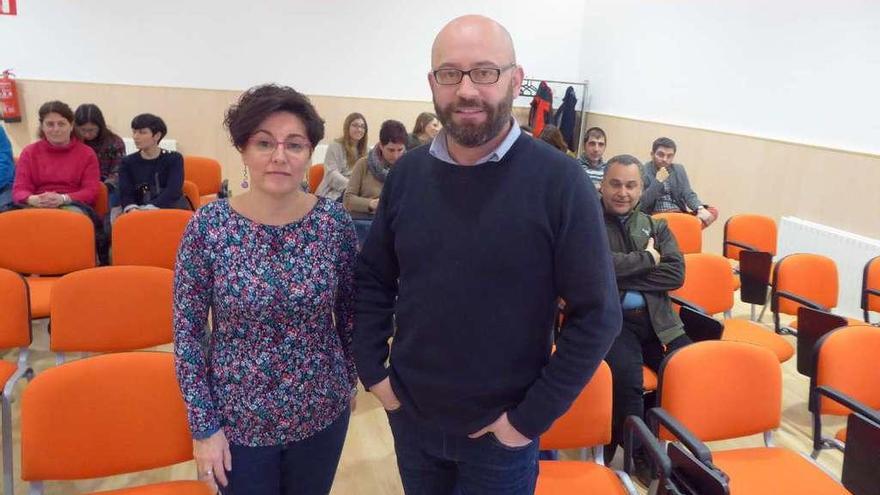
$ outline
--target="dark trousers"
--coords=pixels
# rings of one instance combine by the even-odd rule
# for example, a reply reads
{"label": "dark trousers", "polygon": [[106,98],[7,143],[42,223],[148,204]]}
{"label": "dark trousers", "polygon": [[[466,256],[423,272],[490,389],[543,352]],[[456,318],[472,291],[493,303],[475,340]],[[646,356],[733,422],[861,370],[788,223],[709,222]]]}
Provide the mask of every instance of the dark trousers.
{"label": "dark trousers", "polygon": [[612,372],[613,382],[613,413],[612,440],[605,452],[607,462],[613,457],[616,447],[622,443],[624,422],[627,416],[632,415],[644,418],[645,402],[643,395],[643,379],[642,364],[646,365],[654,371],[658,371],[664,356],[692,342],[686,335],[677,338],[664,348],[655,334],[647,310],[628,310],[623,312],[623,323],[621,332],[615,340],[605,358]]}
{"label": "dark trousers", "polygon": [[346,409],[336,420],[323,430],[304,440],[283,445],[260,447],[250,447],[230,444],[233,471],[227,472],[228,486],[220,488],[223,495],[313,495],[329,493],[334,479],[349,424],[350,410]]}
{"label": "dark trousers", "polygon": [[394,441],[398,465],[405,493],[409,495],[530,495],[534,493],[538,471],[538,440],[520,448],[513,448],[504,445],[490,432],[473,440],[464,435],[452,435],[417,424],[405,410],[398,410],[388,414]]}

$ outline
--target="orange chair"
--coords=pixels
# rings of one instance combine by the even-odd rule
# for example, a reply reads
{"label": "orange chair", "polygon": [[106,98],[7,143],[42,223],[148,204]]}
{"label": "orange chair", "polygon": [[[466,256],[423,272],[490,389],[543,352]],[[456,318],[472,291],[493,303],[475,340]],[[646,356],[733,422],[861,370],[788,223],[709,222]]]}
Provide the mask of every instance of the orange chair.
{"label": "orange chair", "polygon": [[[770,301],[776,333],[797,335],[797,321],[795,320],[786,327],[780,325],[780,314],[796,315],[799,307],[804,306],[831,312],[838,302],[838,274],[835,262],[830,258],[815,254],[797,253],[786,256],[777,262],[773,269]],[[858,320],[848,320],[853,324],[864,323]]]}
{"label": "orange chair", "polygon": [[183,183],[182,190],[183,194],[189,201],[193,211],[197,209],[201,206],[201,199],[198,187],[195,183],[191,181],[185,180]]}
{"label": "orange chair", "polygon": [[870,312],[880,312],[880,256],[876,256],[867,262],[864,269],[862,287],[862,296],[861,307],[864,313],[864,321],[870,323]]}
{"label": "orange chair", "polygon": [[325,171],[324,164],[313,164],[308,170],[308,185],[310,194],[315,192],[323,179],[324,173]]}
{"label": "orange chair", "polygon": [[880,354],[880,329],[867,325],[843,327],[823,336],[817,344],[813,355],[815,372],[810,385],[810,409],[813,415],[813,447],[812,458],[817,458],[821,450],[830,447],[843,451],[848,430],[844,429],[837,432],[834,439],[822,438],[822,415],[846,416],[855,411],[867,416],[876,415],[880,409],[880,366],[877,366],[877,358]]}
{"label": "orange chair", "polygon": [[59,363],[63,361],[63,352],[116,352],[143,349],[172,342],[173,272],[169,269],[150,266],[108,266],[79,271],[62,277],[55,285],[51,304],[52,332],[50,338],[50,350],[57,353]]}
{"label": "orange chair", "polygon": [[169,209],[147,211],[136,211],[120,216],[114,225],[112,236],[112,265],[129,265],[152,266],[174,269],[178,246],[193,212],[185,210]]}
{"label": "orange chair", "polygon": [[220,197],[224,197],[228,196],[228,185],[227,181],[222,179],[222,168],[219,162],[213,158],[188,155],[184,157],[184,180],[193,182],[196,185],[201,196],[199,203],[201,205],[206,204]]}
{"label": "orange chair", "polygon": [[[706,341],[684,347],[667,358],[661,370],[659,393],[661,406],[650,411],[650,422],[662,440],[679,440],[705,465],[718,468],[728,476],[731,494],[766,495],[849,495],[848,491],[818,466],[799,454],[787,449],[772,446],[772,430],[780,426],[782,406],[782,374],[778,358],[767,349],[746,343],[723,341]],[[711,452],[702,442],[749,436],[764,433],[765,447],[742,448]]]}
{"label": "orange chair", "polygon": [[666,221],[669,228],[672,232],[678,245],[681,254],[698,253],[702,251],[702,223],[696,216],[684,213],[670,212],[672,213],[659,213],[652,215],[652,218]]}
{"label": "orange chair", "polygon": [[95,204],[94,210],[98,217],[103,218],[110,212],[109,191],[105,183],[101,182]]}
{"label": "orange chair", "polygon": [[[168,466],[192,459],[192,446],[186,411],[174,372],[173,356],[169,353],[137,352],[101,355],[72,362],[46,370],[36,377],[23,393],[21,408],[21,478],[31,483],[31,493],[41,493],[43,480],[78,480],[103,477]],[[207,495],[210,491],[205,483],[197,481],[174,481],[103,493],[189,495]]]}
{"label": "orange chair", "polygon": [[27,279],[30,291],[31,313],[32,318],[44,318],[49,316],[50,290],[58,276],[78,270],[94,267],[96,262],[94,227],[90,219],[82,214],[56,209],[24,209],[0,213],[0,268],[6,268],[24,275],[30,275]]}
{"label": "orange chair", "polygon": [[730,271],[729,263],[723,256],[707,253],[685,254],[685,281],[681,288],[670,293],[684,302],[696,305],[708,315],[723,313],[726,317],[723,321],[724,329],[721,340],[744,342],[762,346],[774,352],[780,362],[785,362],[794,355],[795,349],[785,338],[749,320],[729,318],[734,304],[734,290],[731,283],[732,279],[727,276]]}
{"label": "orange chair", "polygon": [[23,377],[29,380],[33,378],[33,371],[28,365],[28,348],[32,340],[30,320],[30,307],[27,283],[22,276],[10,270],[0,268],[0,330],[0,349],[19,348],[18,364],[0,360],[0,382],[3,386],[2,399],[0,403],[2,410],[2,442],[4,495],[14,494],[13,475],[12,423],[11,401],[17,382]]}
{"label": "orange chair", "polygon": [[768,252],[774,257],[777,252],[777,227],[775,222],[772,218],[760,215],[748,214],[741,214],[730,217],[724,225],[723,256],[732,260],[739,261],[739,253],[743,250]]}

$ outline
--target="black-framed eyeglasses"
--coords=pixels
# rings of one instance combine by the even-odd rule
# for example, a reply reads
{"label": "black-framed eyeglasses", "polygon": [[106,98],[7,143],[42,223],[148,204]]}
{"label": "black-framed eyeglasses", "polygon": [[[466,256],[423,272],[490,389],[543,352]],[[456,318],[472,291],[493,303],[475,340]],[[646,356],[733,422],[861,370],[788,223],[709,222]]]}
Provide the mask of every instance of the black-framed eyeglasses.
{"label": "black-framed eyeglasses", "polygon": [[436,82],[441,85],[455,85],[460,83],[466,74],[474,84],[495,84],[500,78],[500,74],[504,71],[516,67],[516,63],[512,63],[506,66],[498,68],[492,67],[479,67],[464,71],[452,68],[444,68],[433,71],[433,75]]}

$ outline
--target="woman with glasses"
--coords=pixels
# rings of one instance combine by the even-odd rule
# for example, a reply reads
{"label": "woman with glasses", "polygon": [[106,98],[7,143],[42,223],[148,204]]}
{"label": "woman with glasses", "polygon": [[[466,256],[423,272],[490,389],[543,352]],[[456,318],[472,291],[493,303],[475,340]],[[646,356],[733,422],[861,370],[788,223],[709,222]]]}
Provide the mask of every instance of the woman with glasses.
{"label": "woman with glasses", "polygon": [[[299,186],[316,144],[323,138],[324,124],[307,97],[286,86],[264,85],[247,90],[226,113],[225,124],[240,155],[250,187],[242,194],[212,202],[198,210],[187,227],[179,249],[175,273],[174,328],[177,376],[188,410],[199,477],[225,494],[327,494],[332,484],[355,399],[356,375],[351,352],[353,321],[353,270],[356,253],[356,237],[351,219],[339,203],[304,192]],[[206,331],[209,311],[212,316],[212,331]]]}
{"label": "woman with glasses", "polygon": [[324,161],[325,172],[321,182],[316,190],[316,194],[333,200],[341,201],[342,195],[347,187],[355,162],[367,154],[368,129],[366,121],[362,114],[356,112],[348,115],[344,121],[343,128],[343,135],[335,140],[328,146]]}
{"label": "woman with glasses", "polygon": [[122,139],[108,128],[101,110],[97,105],[89,103],[80,105],[74,113],[74,121],[76,133],[84,143],[94,150],[99,162],[100,179],[108,188],[111,206],[116,206],[118,202],[118,171],[125,153],[125,146]]}

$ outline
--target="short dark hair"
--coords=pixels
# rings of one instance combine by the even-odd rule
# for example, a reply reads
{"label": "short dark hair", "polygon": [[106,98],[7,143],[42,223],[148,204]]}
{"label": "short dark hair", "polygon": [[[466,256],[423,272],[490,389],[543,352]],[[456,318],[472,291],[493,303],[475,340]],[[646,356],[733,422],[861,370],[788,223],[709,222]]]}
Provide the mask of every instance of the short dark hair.
{"label": "short dark hair", "polygon": [[76,126],[80,126],[91,123],[98,127],[98,133],[93,141],[101,143],[105,138],[115,136],[108,128],[101,110],[96,104],[90,103],[86,103],[78,106],[74,114],[74,122]]}
{"label": "short dark hair", "polygon": [[167,135],[167,127],[163,119],[155,115],[147,113],[141,114],[134,117],[131,122],[131,128],[134,130],[148,128],[154,136],[157,132],[161,132],[161,136],[159,142]]}
{"label": "short dark hair", "polygon": [[607,173],[614,165],[631,166],[635,165],[635,166],[639,167],[639,177],[640,183],[642,180],[642,172],[641,174],[642,165],[638,158],[628,154],[620,154],[622,155],[617,155],[608,160],[605,170],[605,177],[607,177]]}
{"label": "short dark hair", "polygon": [[654,141],[652,145],[652,149],[651,153],[654,154],[659,147],[669,148],[673,150],[673,152],[677,151],[676,144],[672,139],[665,137],[660,137]]}
{"label": "short dark hair", "polygon": [[600,137],[607,143],[607,139],[605,131],[599,127],[590,127],[586,132],[584,136],[584,142],[588,141],[592,137],[598,138]]}
{"label": "short dark hair", "polygon": [[379,133],[379,141],[384,146],[392,142],[398,144],[406,144],[407,140],[407,132],[404,125],[400,122],[395,120],[386,120],[381,125]]}
{"label": "short dark hair", "polygon": [[262,122],[272,114],[278,112],[289,112],[298,117],[303,123],[312,149],[324,138],[324,121],[318,114],[308,97],[287,86],[272,84],[263,84],[251,88],[242,93],[237,102],[231,105],[225,113],[224,126],[228,129],[231,141],[238,151],[244,150],[248,141]]}
{"label": "short dark hair", "polygon": [[38,113],[40,127],[38,130],[38,135],[41,139],[45,137],[41,127],[44,119],[50,113],[57,113],[67,120],[73,125],[74,120],[74,116],[70,106],[63,102],[56,100],[46,102],[40,106]]}

